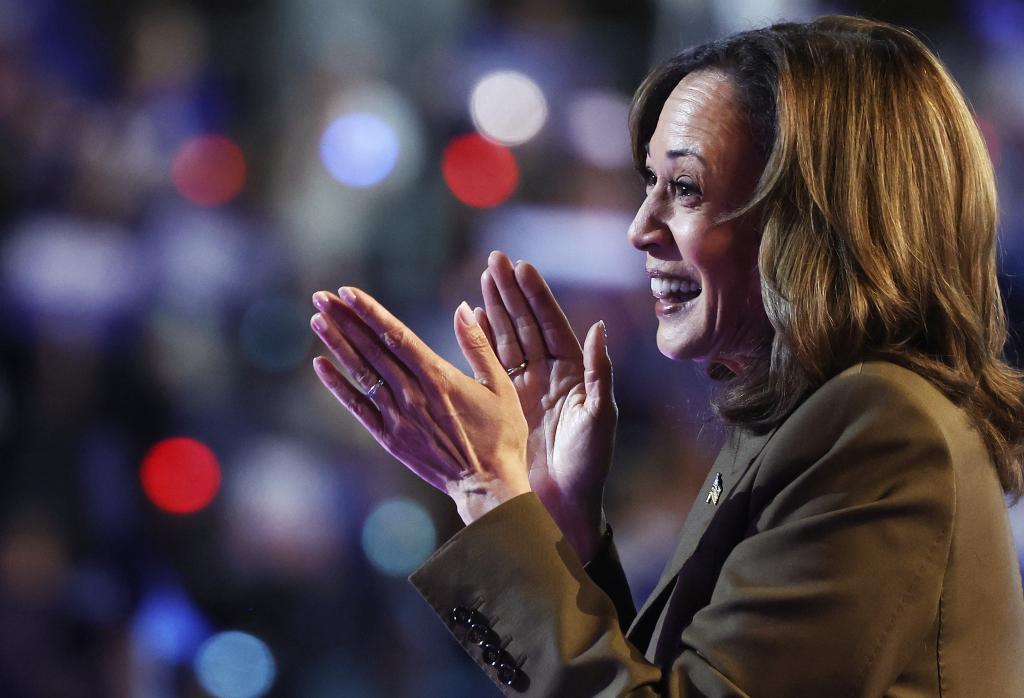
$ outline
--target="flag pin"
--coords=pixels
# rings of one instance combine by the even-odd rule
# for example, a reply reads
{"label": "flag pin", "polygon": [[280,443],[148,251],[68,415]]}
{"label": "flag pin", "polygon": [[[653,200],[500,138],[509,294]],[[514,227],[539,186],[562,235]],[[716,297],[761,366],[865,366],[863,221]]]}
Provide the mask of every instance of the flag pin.
{"label": "flag pin", "polygon": [[716,473],[714,481],[710,489],[705,503],[710,503],[716,506],[718,502],[723,489],[721,473]]}

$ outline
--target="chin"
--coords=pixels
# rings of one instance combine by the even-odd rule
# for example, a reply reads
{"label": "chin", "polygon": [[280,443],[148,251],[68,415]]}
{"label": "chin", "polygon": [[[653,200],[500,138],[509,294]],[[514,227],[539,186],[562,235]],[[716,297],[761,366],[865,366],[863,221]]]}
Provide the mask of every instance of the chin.
{"label": "chin", "polygon": [[663,333],[659,330],[657,338],[657,346],[661,354],[674,361],[686,361],[690,360],[698,362],[707,362],[707,352],[700,346],[703,342],[697,341],[697,342],[680,339],[671,338],[663,336]]}

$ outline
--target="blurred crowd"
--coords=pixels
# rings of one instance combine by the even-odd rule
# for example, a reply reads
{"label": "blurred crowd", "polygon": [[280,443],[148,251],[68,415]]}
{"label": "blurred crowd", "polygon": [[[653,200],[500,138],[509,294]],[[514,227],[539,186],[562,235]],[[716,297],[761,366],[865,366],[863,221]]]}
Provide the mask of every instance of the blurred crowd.
{"label": "blurred crowd", "polygon": [[[496,692],[404,578],[461,525],[452,504],[385,454],[320,386],[309,362],[319,352],[308,325],[313,291],[355,284],[376,296],[443,356],[465,367],[452,335],[452,314],[461,299],[480,306],[479,275],[492,248],[532,262],[546,275],[576,329],[606,320],[621,419],[606,507],[638,601],[652,588],[723,434],[707,407],[709,384],[698,368],[660,357],[643,258],[624,236],[644,192],[630,162],[626,120],[632,92],[651,65],[696,42],[781,19],[803,20],[827,12],[859,13],[912,27],[941,55],[972,104],[998,173],[1002,212],[1001,279],[1015,334],[1007,353],[1019,365],[1024,295],[1024,5],[1015,0],[843,2],[804,0],[576,0],[198,0],[175,2],[103,0],[0,0],[0,641],[0,697],[497,696]],[[1024,554],[1024,509],[1009,509]]]}

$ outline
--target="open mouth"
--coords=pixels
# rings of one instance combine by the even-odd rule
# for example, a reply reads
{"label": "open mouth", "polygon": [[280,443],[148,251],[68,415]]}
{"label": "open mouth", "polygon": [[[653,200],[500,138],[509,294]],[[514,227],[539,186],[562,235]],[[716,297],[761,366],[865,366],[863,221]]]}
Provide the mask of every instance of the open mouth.
{"label": "open mouth", "polygon": [[667,304],[680,303],[686,303],[698,297],[702,290],[698,281],[677,277],[659,277],[651,277],[651,289],[655,298]]}

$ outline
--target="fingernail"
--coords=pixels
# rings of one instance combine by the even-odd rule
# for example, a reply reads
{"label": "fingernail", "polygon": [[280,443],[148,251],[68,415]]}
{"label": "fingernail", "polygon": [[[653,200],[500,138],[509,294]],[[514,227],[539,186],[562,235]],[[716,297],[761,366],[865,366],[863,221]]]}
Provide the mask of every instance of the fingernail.
{"label": "fingernail", "polygon": [[457,312],[461,322],[465,325],[469,327],[475,326],[477,323],[476,319],[472,311],[466,302],[464,300],[458,307]]}
{"label": "fingernail", "polygon": [[607,329],[604,320],[600,320],[599,323],[602,334],[604,338],[607,338]]}
{"label": "fingernail", "polygon": [[322,316],[319,313],[314,315],[311,320],[311,324],[314,329],[319,332],[323,332],[326,331],[327,327],[326,323]]}
{"label": "fingernail", "polygon": [[313,294],[312,299],[314,306],[323,311],[326,311],[329,306],[329,299],[326,293],[319,291]]}
{"label": "fingernail", "polygon": [[340,287],[338,290],[338,296],[346,305],[350,306],[354,305],[355,299],[355,295],[349,287]]}

